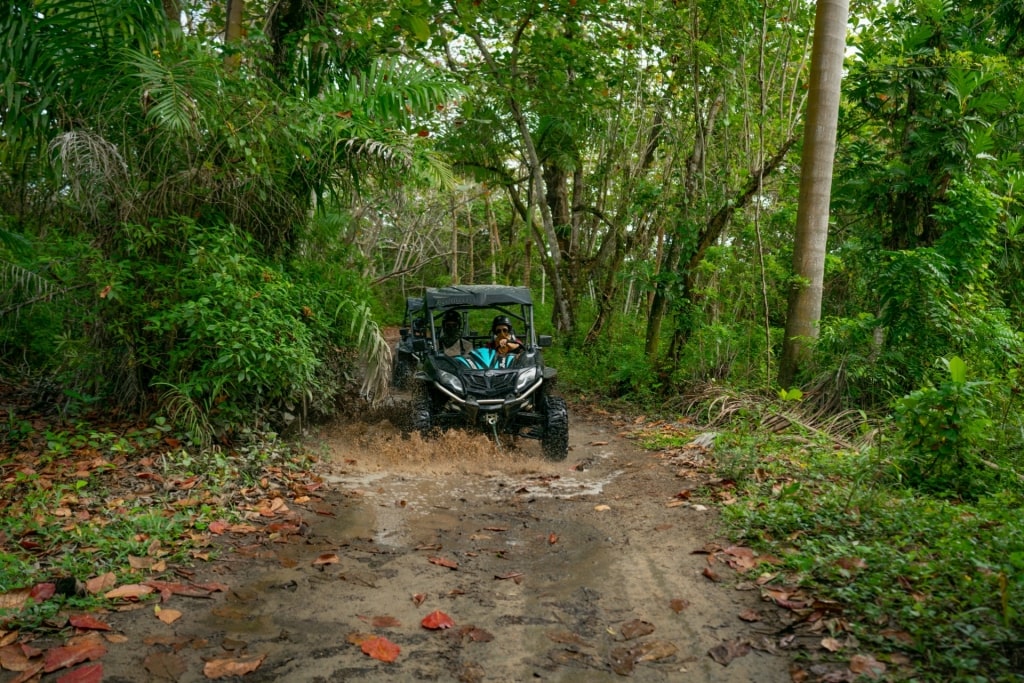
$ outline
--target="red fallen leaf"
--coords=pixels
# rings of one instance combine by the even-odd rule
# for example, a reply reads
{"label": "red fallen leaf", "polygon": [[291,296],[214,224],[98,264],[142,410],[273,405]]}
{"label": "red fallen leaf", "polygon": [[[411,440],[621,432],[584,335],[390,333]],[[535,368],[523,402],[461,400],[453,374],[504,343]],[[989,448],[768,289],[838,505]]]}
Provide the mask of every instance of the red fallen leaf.
{"label": "red fallen leaf", "polygon": [[458,570],[458,563],[452,560],[446,558],[438,557],[428,557],[428,561],[436,565],[437,565],[449,568],[453,570]]}
{"label": "red fallen leaf", "polygon": [[79,645],[54,648],[47,652],[44,659],[44,672],[49,673],[64,668],[70,667],[85,661],[90,661],[103,656],[107,651],[105,647],[99,643],[87,641]]}
{"label": "red fallen leaf", "polygon": [[103,676],[103,667],[101,662],[84,666],[69,672],[57,678],[56,683],[101,683]]}
{"label": "red fallen leaf", "polygon": [[101,621],[90,615],[84,614],[78,614],[69,616],[69,623],[76,628],[80,629],[106,631],[112,630],[111,626]]}
{"label": "red fallen leaf", "polygon": [[222,520],[218,520],[209,524],[208,529],[210,532],[216,535],[220,535],[227,531],[230,525],[226,522]]}
{"label": "red fallen leaf", "polygon": [[415,606],[419,606],[426,600],[427,596],[426,594],[418,593],[412,595],[412,600]]}
{"label": "red fallen leaf", "polygon": [[554,533],[550,533],[548,539],[549,544],[555,544],[558,540],[559,537]]}
{"label": "red fallen leaf", "polygon": [[208,661],[204,666],[203,672],[206,677],[210,679],[214,679],[244,675],[256,671],[268,655],[264,654],[256,657],[221,659]]}
{"label": "red fallen leaf", "polygon": [[720,577],[712,570],[708,567],[705,567],[702,573],[705,577],[714,582],[720,581]]}
{"label": "red fallen leaf", "polygon": [[34,600],[38,603],[42,603],[50,598],[55,594],[56,586],[54,583],[41,583],[34,586],[29,593],[29,598]]}
{"label": "red fallen leaf", "polygon": [[439,610],[437,610],[427,615],[421,622],[421,626],[428,629],[445,629],[454,627],[455,623],[447,614]]}
{"label": "red fallen leaf", "polygon": [[388,663],[395,661],[400,653],[400,647],[387,639],[382,637],[374,637],[362,642],[360,647],[363,652],[369,656],[380,661]]}

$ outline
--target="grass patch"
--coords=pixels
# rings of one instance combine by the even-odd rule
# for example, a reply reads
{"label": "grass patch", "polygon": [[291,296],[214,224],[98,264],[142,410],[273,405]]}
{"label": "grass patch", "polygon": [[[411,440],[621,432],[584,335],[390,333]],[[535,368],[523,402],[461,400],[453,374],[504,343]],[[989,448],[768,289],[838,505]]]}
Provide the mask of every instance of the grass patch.
{"label": "grass patch", "polygon": [[715,459],[736,478],[738,502],[722,509],[732,535],[760,551],[782,558],[783,581],[842,604],[849,630],[863,648],[894,667],[890,671],[914,671],[906,677],[924,681],[1024,681],[1024,622],[1018,607],[1024,600],[1024,500],[1018,492],[1003,492],[968,502],[943,500],[916,491],[883,485],[874,475],[883,468],[873,455],[828,449],[812,443],[795,449],[780,439],[762,438],[754,446],[749,436],[725,436]]}

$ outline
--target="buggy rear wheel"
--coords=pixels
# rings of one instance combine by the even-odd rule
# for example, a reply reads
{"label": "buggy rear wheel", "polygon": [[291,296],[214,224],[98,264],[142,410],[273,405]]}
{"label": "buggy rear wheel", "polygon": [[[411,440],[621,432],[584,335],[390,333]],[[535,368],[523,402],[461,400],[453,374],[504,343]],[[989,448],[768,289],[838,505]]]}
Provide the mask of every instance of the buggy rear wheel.
{"label": "buggy rear wheel", "polygon": [[392,386],[399,389],[405,389],[409,386],[415,367],[411,360],[406,356],[402,354],[396,354],[393,367],[392,380]]}

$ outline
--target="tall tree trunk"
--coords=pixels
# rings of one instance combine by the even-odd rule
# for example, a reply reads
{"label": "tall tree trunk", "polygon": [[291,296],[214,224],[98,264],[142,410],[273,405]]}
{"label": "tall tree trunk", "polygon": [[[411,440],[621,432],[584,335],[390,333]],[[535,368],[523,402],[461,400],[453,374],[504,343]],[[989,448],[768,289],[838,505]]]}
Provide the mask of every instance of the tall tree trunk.
{"label": "tall tree trunk", "polygon": [[458,227],[457,214],[454,197],[450,198],[450,209],[452,224],[451,233],[450,254],[450,277],[452,284],[459,284],[458,253]]}
{"label": "tall tree trunk", "polygon": [[491,203],[490,191],[488,190],[484,193],[485,207],[485,214],[490,236],[491,284],[497,284],[497,256],[500,246],[500,241],[496,219],[494,215]]}
{"label": "tall tree trunk", "polygon": [[817,338],[821,307],[832,176],[836,139],[843,62],[845,50],[848,15],[848,0],[819,0],[817,4],[806,122],[805,126],[800,189],[793,257],[794,281],[790,289],[784,341],[779,376],[780,385],[787,389],[811,355],[810,340]]}
{"label": "tall tree trunk", "polygon": [[241,61],[240,49],[243,32],[244,0],[227,0],[225,34],[224,40],[227,51],[224,58],[225,66],[230,70],[236,69]]}
{"label": "tall tree trunk", "polygon": [[181,27],[181,4],[180,0],[162,0],[163,11],[169,22],[180,29]]}

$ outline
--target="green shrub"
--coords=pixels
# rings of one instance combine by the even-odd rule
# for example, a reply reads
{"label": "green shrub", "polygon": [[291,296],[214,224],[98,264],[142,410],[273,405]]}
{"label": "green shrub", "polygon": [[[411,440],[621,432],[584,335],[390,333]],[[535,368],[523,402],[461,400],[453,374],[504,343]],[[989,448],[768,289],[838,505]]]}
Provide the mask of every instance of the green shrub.
{"label": "green shrub", "polygon": [[910,486],[938,493],[974,498],[989,489],[993,481],[992,468],[987,466],[981,456],[992,433],[992,421],[988,413],[989,401],[984,392],[985,383],[966,381],[966,365],[958,356],[942,362],[948,370],[949,379],[936,386],[922,387],[897,401],[895,419],[899,432],[899,451],[894,460],[901,479]]}

